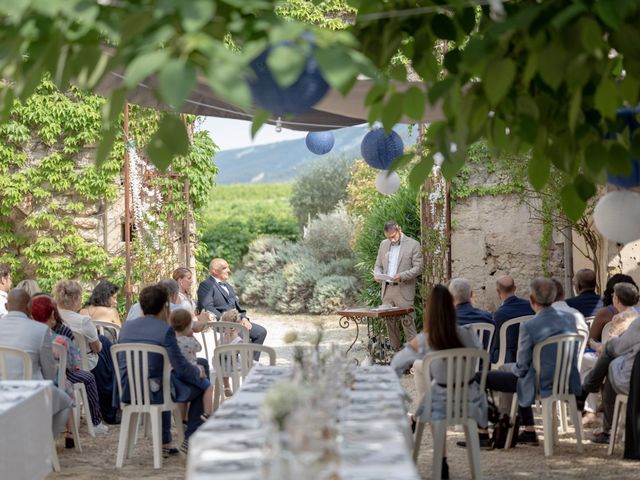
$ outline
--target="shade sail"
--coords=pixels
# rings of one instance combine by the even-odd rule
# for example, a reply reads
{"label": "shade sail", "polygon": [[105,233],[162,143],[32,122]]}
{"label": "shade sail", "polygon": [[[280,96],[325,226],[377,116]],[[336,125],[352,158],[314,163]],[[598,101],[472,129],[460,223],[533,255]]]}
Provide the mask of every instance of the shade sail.
{"label": "shade sail", "polygon": [[[372,80],[358,80],[349,93],[345,96],[333,89],[311,110],[302,114],[288,116],[280,121],[283,128],[301,131],[325,131],[367,123],[368,112],[365,106],[365,98],[372,84]],[[244,110],[222,99],[212,91],[205,79],[199,78],[190,96],[179,111],[182,113],[250,121],[253,117],[252,113]],[[129,93],[128,99],[130,103],[162,110],[170,109],[158,100],[153,92],[155,77],[150,77]],[[122,84],[124,77],[120,72],[110,71],[96,89],[97,93],[106,95]],[[426,105],[423,123],[429,123],[444,117],[440,106],[431,107]],[[418,82],[407,82],[398,86],[401,91],[414,85],[424,89],[424,84]],[[402,118],[400,123],[415,123],[414,119]],[[279,121],[276,116],[266,122],[273,125]]]}

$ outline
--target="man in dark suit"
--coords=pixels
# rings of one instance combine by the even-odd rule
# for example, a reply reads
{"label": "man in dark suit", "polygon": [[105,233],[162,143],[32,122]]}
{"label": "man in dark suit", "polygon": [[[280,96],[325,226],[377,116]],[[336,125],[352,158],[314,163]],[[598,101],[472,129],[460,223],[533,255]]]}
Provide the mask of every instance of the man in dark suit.
{"label": "man in dark suit", "polygon": [[[211,261],[209,267],[210,277],[201,282],[198,288],[197,295],[197,308],[208,311],[214,314],[217,320],[220,320],[222,313],[228,310],[235,309],[239,312],[241,318],[241,322],[249,331],[249,336],[251,343],[259,344],[263,344],[267,334],[267,330],[263,327],[255,323],[251,322],[246,314],[246,310],[240,307],[235,290],[227,282],[231,273],[228,263],[224,259],[216,258]],[[254,359],[259,361],[260,352],[256,352]]]}
{"label": "man in dark suit", "polygon": [[585,318],[595,316],[598,311],[603,307],[603,303],[602,299],[595,291],[597,285],[596,280],[596,275],[594,271],[590,269],[579,269],[574,278],[574,285],[577,295],[565,301],[569,306],[578,310]]}
{"label": "man in dark suit", "polygon": [[[118,344],[133,343],[143,343],[162,346],[167,350],[172,369],[171,380],[173,395],[176,402],[190,402],[185,439],[187,440],[202,423],[203,404],[200,369],[188,361],[183,355],[178,345],[175,333],[168,322],[169,312],[169,299],[168,292],[160,286],[154,285],[145,288],[140,292],[139,300],[144,316],[125,322],[119,336]],[[152,403],[162,403],[162,390],[163,362],[157,354],[151,354],[149,358],[149,380],[154,383],[157,388],[152,388]],[[165,454],[175,454],[179,451],[171,446],[171,412],[162,412],[162,429],[163,445]],[[126,379],[127,373],[125,369],[120,372],[123,384],[122,400],[126,403],[130,398],[128,383]],[[186,451],[186,440],[182,448]]]}
{"label": "man in dark suit", "polygon": [[[500,349],[500,327],[507,321],[519,317],[527,315],[535,315],[528,300],[520,298],[515,295],[516,286],[512,276],[506,275],[497,279],[496,284],[496,290],[502,304],[494,313],[493,318],[496,329],[493,340],[491,351],[491,363],[497,362]],[[516,356],[518,344],[519,330],[519,326],[515,325],[507,330],[505,363],[512,363],[516,361]]]}
{"label": "man in dark suit", "polygon": [[454,278],[449,283],[448,288],[454,299],[457,321],[458,325],[463,326],[473,323],[487,323],[494,324],[491,313],[475,307],[471,304],[472,290],[470,283],[465,278]]}

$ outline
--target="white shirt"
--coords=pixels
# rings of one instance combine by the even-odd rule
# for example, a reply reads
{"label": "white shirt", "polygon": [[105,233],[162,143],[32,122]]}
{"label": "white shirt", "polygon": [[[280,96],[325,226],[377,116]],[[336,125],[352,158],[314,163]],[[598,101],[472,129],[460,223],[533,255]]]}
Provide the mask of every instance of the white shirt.
{"label": "white shirt", "polygon": [[395,276],[398,272],[397,273],[399,255],[400,251],[400,244],[402,237],[401,238],[397,245],[391,245],[389,249],[388,262],[387,274],[391,276]]}
{"label": "white shirt", "polygon": [[[64,322],[74,333],[83,335],[88,343],[99,341],[97,329],[91,318],[89,316],[80,314],[69,310],[59,309],[60,316]],[[92,370],[97,364],[99,360],[98,354],[94,352],[88,351],[87,356],[89,370]]]}
{"label": "white shirt", "polygon": [[7,292],[0,290],[0,317],[2,317],[8,313],[7,308],[6,310],[7,296]]}
{"label": "white shirt", "polygon": [[228,296],[229,292],[229,291],[226,285],[221,281],[215,277],[212,276],[212,277],[218,284],[227,294]]}
{"label": "white shirt", "polygon": [[195,311],[196,306],[194,302],[183,293],[179,292],[178,296],[179,302],[177,305],[179,305],[183,308],[190,311],[193,314]]}
{"label": "white shirt", "polygon": [[584,316],[578,310],[570,306],[563,300],[552,303],[552,307],[557,310],[563,312],[569,313],[575,316],[576,324],[576,328],[584,330],[590,330],[584,319]]}

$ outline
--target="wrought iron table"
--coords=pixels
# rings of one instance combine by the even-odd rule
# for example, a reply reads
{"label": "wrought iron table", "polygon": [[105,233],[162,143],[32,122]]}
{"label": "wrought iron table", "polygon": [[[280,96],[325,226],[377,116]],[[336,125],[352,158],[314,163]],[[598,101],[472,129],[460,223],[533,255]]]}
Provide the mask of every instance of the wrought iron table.
{"label": "wrought iron table", "polygon": [[411,307],[402,307],[381,306],[377,307],[357,307],[345,309],[335,313],[340,316],[339,323],[340,327],[346,329],[353,323],[356,325],[356,335],[354,340],[347,350],[347,354],[353,348],[359,337],[360,330],[359,325],[367,325],[367,336],[370,342],[370,354],[374,362],[386,364],[390,362],[393,351],[388,340],[388,331],[387,326],[388,322],[400,322],[404,325],[414,322],[413,313],[414,309]]}

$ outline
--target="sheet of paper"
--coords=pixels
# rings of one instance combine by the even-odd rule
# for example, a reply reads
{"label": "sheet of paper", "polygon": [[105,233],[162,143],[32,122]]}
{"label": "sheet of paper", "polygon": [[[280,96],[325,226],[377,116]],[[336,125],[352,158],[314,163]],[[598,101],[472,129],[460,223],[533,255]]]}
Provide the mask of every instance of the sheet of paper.
{"label": "sheet of paper", "polygon": [[384,274],[374,272],[374,276],[375,280],[382,281],[390,281],[390,282],[394,281],[392,276]]}

